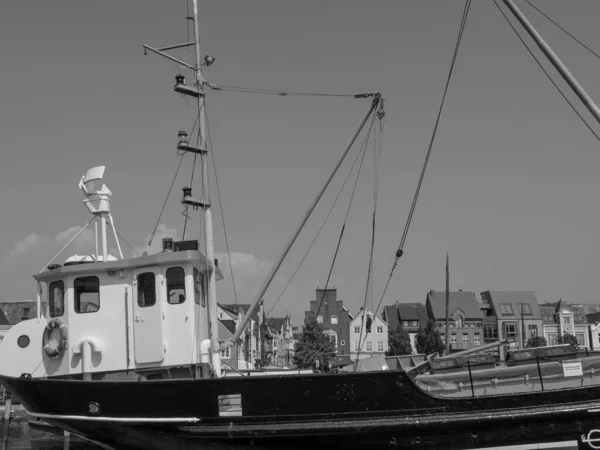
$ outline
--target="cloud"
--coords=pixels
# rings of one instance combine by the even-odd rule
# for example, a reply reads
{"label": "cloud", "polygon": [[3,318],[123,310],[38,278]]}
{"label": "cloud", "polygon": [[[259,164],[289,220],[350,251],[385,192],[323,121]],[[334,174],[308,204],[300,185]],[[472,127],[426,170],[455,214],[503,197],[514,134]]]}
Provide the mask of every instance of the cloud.
{"label": "cloud", "polygon": [[[267,260],[263,260],[252,254],[241,252],[231,252],[231,268],[233,271],[233,278],[238,296],[239,302],[249,302],[257,292],[273,263]],[[233,298],[232,279],[228,255],[223,253],[215,255],[219,261],[219,265],[226,279],[219,283],[219,287],[223,294],[219,297],[223,303],[233,303]]]}
{"label": "cloud", "polygon": [[41,236],[35,233],[32,233],[21,240],[16,242],[13,247],[9,254],[10,257],[14,257],[22,255],[29,252],[34,252],[36,248],[42,239]]}
{"label": "cloud", "polygon": [[[160,224],[157,228],[153,238],[152,244],[148,250],[148,254],[154,254],[158,253],[162,251],[162,242],[164,237],[170,237],[176,240],[180,239],[177,235],[177,231],[173,228],[169,228],[164,224]],[[136,256],[141,255],[146,249],[148,241],[149,242],[151,235],[149,234],[146,238],[143,246],[138,246],[134,247],[136,252],[138,252],[134,254]]]}

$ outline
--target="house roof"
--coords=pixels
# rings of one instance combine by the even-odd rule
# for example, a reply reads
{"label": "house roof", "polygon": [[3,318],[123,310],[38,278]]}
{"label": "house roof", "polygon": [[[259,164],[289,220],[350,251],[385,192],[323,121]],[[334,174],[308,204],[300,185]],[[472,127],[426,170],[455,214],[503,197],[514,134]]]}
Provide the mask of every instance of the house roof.
{"label": "house roof", "polygon": [[[534,291],[487,291],[481,295],[487,294],[499,319],[511,319],[523,317],[525,319],[541,319],[542,315],[539,308],[536,295]],[[530,312],[525,309],[521,317],[521,311],[525,305],[528,305]]]}
{"label": "house roof", "polygon": [[[37,302],[30,299],[29,301],[0,303],[0,308],[3,312],[10,325],[13,325],[23,320],[35,318],[37,317]],[[46,310],[46,305],[42,302],[42,313],[45,314]]]}
{"label": "house roof", "polygon": [[596,313],[591,313],[586,315],[586,320],[587,318],[588,323],[592,323],[592,324],[600,322],[600,312],[594,312]]}
{"label": "house roof", "polygon": [[[243,316],[250,308],[250,304],[219,304],[223,309],[227,311],[237,315],[241,314]],[[251,315],[251,319],[255,321],[255,322],[259,322],[259,312],[260,310],[258,306]]]}
{"label": "house roof", "polygon": [[[369,314],[373,316],[373,323],[374,323],[378,320],[385,325],[388,325],[387,321],[383,320],[381,316],[377,315],[368,307],[364,309],[369,313]],[[360,323],[362,323],[362,314],[364,310],[362,308],[357,315],[352,318],[351,317],[350,325],[353,326],[355,322]]]}
{"label": "house roof", "polygon": [[233,333],[224,325],[222,321],[219,321],[218,330],[218,335],[220,340],[226,340],[233,336]]}
{"label": "house roof", "polygon": [[[478,303],[474,292],[467,291],[449,292],[449,310],[450,316],[457,309],[461,309],[464,313],[466,318],[482,318],[482,313]],[[427,294],[427,298],[430,302],[432,311],[435,319],[440,319],[446,317],[446,292],[441,292],[431,291]]]}
{"label": "house roof", "polygon": [[236,328],[236,322],[233,320],[226,319],[224,320],[219,320],[220,324],[222,324],[231,334],[232,336],[235,332]]}
{"label": "house roof", "polygon": [[419,321],[419,325],[425,325],[429,319],[426,307],[420,303],[397,303],[393,305],[384,306],[384,313],[385,319],[391,329],[395,329],[401,322],[403,320]]}
{"label": "house roof", "polygon": [[559,312],[567,310],[573,314],[573,319],[575,324],[586,324],[590,323],[588,319],[592,314],[586,316],[586,309],[584,305],[578,304],[572,304],[570,305],[561,298],[558,302],[544,304],[539,306],[544,323],[557,323],[556,316]]}
{"label": "house roof", "polygon": [[287,318],[276,318],[270,317],[266,319],[266,321],[267,325],[274,331],[278,333],[282,328],[286,326],[287,322]]}

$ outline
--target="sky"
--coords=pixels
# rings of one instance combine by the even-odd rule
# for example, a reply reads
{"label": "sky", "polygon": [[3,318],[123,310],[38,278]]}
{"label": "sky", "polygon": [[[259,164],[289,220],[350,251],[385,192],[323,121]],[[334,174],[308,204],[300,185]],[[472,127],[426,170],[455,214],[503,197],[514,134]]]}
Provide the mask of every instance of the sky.
{"label": "sky", "polygon": [[[5,0],[0,19],[0,301],[19,301],[36,297],[32,278],[89,219],[77,185],[84,172],[97,165],[107,165],[104,182],[113,192],[112,211],[126,256],[144,249],[157,220],[179,161],[175,148],[178,130],[192,130],[196,105],[171,91],[178,65],[142,50],[142,43],[155,47],[187,42],[186,1],[130,0],[28,2]],[[540,303],[564,298],[571,302],[598,303],[600,192],[598,141],[568,106],[513,33],[491,0],[475,0],[472,4],[438,133],[402,258],[382,302],[424,302],[427,290],[444,290],[446,253],[450,253],[450,287],[454,290],[535,290]],[[463,0],[303,0],[200,1],[201,50],[217,59],[205,72],[207,81],[219,85],[311,92],[344,93],[381,92],[385,98],[386,119],[379,181],[373,290],[366,303],[377,308],[399,244],[443,92],[464,4]],[[217,253],[226,278],[218,283],[218,302],[235,302],[224,236],[226,229],[238,303],[249,303],[291,232],[318,191],[371,100],[333,97],[282,97],[211,90],[207,96],[207,111],[221,202],[217,199],[214,173],[209,174]],[[365,301],[373,206],[373,155],[368,156],[330,281],[349,310],[355,314]],[[345,190],[311,251],[270,315],[292,314],[294,324],[299,325],[317,287],[325,286],[350,194]],[[600,62],[521,0],[516,2],[591,95],[600,99]],[[595,51],[600,51],[600,31],[596,25],[600,4],[593,0],[531,0]],[[264,297],[267,310],[271,309],[313,239],[350,166],[345,163]],[[157,228],[155,250],[164,236],[182,237],[183,220],[180,188],[189,183],[193,164],[187,156]],[[87,231],[59,259],[93,250],[93,232]],[[187,229],[190,238],[198,237],[200,217],[196,211]],[[193,62],[193,50],[174,50],[172,55]],[[598,132],[589,113],[575,100],[576,106]],[[196,175],[193,188],[198,192],[200,176]],[[559,86],[566,87],[551,68]]]}

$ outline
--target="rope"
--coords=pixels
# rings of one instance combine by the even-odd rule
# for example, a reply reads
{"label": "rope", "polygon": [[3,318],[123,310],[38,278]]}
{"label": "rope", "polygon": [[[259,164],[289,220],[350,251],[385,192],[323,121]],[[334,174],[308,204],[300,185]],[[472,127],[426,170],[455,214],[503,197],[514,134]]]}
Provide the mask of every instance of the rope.
{"label": "rope", "polygon": [[226,85],[219,85],[209,84],[208,86],[214,90],[245,93],[270,95],[289,96],[302,96],[327,97],[363,98],[375,95],[373,93],[357,94],[322,93],[307,92],[289,91],[255,88],[251,88]]}
{"label": "rope", "polygon": [[[221,219],[223,225],[224,237],[228,259],[228,263],[231,275],[234,298],[236,306],[238,304],[237,293],[231,259],[231,255],[226,224],[224,216],[224,209],[220,193],[215,158],[212,149],[212,142],[208,118],[208,114],[206,114],[207,143],[208,144],[207,149],[210,153],[215,177],[215,183]],[[206,102],[206,97],[205,100],[205,112],[207,111]]]}
{"label": "rope", "polygon": [[359,159],[362,153],[359,151],[345,179],[334,200],[332,205],[327,214],[315,236],[313,240],[285,286],[275,302],[266,315],[269,315],[282,297],[289,286],[305,260],[320,234],[332,212],[337,202]]}
{"label": "rope", "polygon": [[139,252],[133,247],[113,228],[111,223],[107,221],[107,225],[112,229],[113,229],[119,238],[125,242],[138,256],[141,256]]}
{"label": "rope", "polygon": [[552,78],[547,70],[543,66],[539,60],[533,52],[529,47],[525,41],[520,35],[510,21],[505,13],[501,8],[498,3],[494,0],[495,4],[498,9],[502,14],[507,22],[521,42],[538,65],[559,93],[583,123],[590,131],[594,135],[598,141],[600,141],[600,137],[577,110],[574,105],[563,92],[557,84]]}
{"label": "rope", "polygon": [[543,16],[566,34],[591,53],[596,57],[600,59],[600,55],[593,50],[572,34],[567,31],[567,30],[552,19],[540,9],[534,5],[528,0],[524,1]]}
{"label": "rope", "polygon": [[466,0],[458,35],[451,63],[442,98],[429,145],[424,164],[420,176],[413,200],[403,233],[389,277],[376,310],[376,314],[380,307],[392,277],[394,271],[397,266],[399,260],[405,251],[403,250],[416,206],[422,184],[428,164],[433,146],[442,114],[445,101],[451,80],[462,38],[471,3],[471,0]]}
{"label": "rope", "polygon": [[177,176],[183,160],[186,153],[182,154],[176,171],[170,186],[166,197],[160,212],[159,216],[152,233],[146,248],[143,254],[146,255],[152,243],[161,218],[167,203],[169,197],[171,192]]}

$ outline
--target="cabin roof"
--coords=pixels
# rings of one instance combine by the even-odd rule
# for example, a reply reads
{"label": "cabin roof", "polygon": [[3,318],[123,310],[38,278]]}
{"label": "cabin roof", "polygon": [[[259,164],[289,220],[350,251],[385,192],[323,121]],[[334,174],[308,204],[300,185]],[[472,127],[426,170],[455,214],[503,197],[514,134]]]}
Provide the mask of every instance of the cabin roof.
{"label": "cabin roof", "polygon": [[[201,252],[193,250],[185,250],[187,251],[169,252],[161,252],[156,254],[113,261],[88,263],[79,264],[59,267],[51,270],[44,271],[34,276],[39,281],[47,281],[62,275],[90,273],[106,270],[134,269],[144,267],[168,264],[191,262],[200,262],[201,270],[204,271],[212,269],[214,265],[208,263],[207,259]],[[222,271],[216,266],[215,271],[218,280],[223,279]]]}

